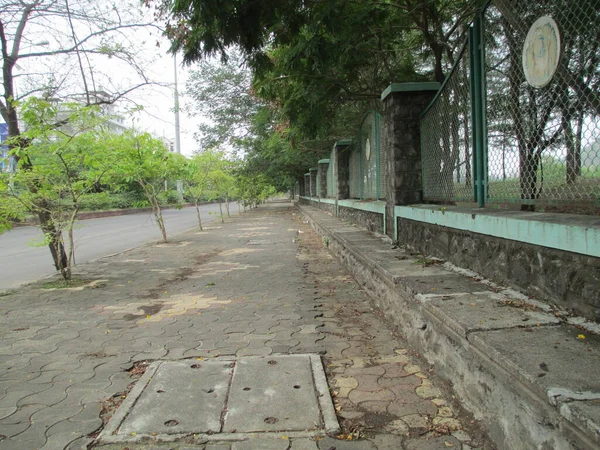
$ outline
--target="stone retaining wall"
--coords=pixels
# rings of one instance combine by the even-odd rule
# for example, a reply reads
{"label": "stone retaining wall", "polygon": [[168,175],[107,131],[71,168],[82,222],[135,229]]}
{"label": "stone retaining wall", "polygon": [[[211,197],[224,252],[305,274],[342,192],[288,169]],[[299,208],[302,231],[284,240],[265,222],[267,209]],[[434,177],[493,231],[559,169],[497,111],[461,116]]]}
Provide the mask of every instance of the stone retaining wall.
{"label": "stone retaining wall", "polygon": [[458,266],[470,269],[496,282],[511,286],[525,292],[531,296],[551,303],[594,321],[600,322],[600,259],[593,257],[495,237],[402,218],[397,218],[398,242],[427,256],[433,256],[447,260]]}
{"label": "stone retaining wall", "polygon": [[339,217],[345,220],[347,220],[364,228],[372,232],[375,232],[380,234],[384,234],[383,219],[383,215],[378,213],[340,206],[339,209]]}

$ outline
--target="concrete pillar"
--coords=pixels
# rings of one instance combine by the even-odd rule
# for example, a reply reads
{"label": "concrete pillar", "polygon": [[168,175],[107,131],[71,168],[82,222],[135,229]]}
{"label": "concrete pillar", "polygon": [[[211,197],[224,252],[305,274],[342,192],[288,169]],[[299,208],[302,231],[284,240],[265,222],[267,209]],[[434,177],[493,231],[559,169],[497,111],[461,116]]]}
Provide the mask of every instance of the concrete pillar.
{"label": "concrete pillar", "polygon": [[328,159],[322,159],[318,161],[318,180],[319,190],[318,188],[319,197],[323,198],[327,198],[327,173],[329,168],[330,160]]}
{"label": "concrete pillar", "polygon": [[393,83],[382,93],[381,98],[384,105],[384,135],[386,146],[381,150],[386,152],[387,170],[386,223],[387,235],[396,240],[394,221],[394,206],[420,203],[422,199],[422,188],[419,116],[431,101],[440,87],[440,83],[432,82],[422,83]]}
{"label": "concrete pillar", "polygon": [[348,199],[350,197],[349,172],[350,147],[353,142],[350,140],[340,140],[335,143],[335,167],[334,171],[336,200]]}
{"label": "concrete pillar", "polygon": [[317,184],[317,182],[318,168],[310,168],[309,170],[310,182],[310,197],[318,197]]}

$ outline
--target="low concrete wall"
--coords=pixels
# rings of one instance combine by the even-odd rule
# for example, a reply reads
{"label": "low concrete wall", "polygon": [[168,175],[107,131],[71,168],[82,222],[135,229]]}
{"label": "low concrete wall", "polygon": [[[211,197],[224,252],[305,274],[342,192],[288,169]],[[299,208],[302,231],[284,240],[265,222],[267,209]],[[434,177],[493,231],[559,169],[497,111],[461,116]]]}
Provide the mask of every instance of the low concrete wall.
{"label": "low concrete wall", "polygon": [[[535,298],[541,299],[593,321],[600,322],[600,258],[514,240],[501,238],[445,226],[397,217],[398,242],[425,255],[445,259],[458,266],[470,269],[496,282],[514,287]],[[556,242],[557,247],[563,242]]]}
{"label": "low concrete wall", "polygon": [[564,324],[551,313],[524,301],[516,292],[499,289],[473,277],[460,275],[439,264],[427,264],[403,251],[390,249],[389,245],[365,233],[350,233],[342,223],[314,209],[299,207],[317,233],[328,237],[328,247],[337,256],[370,296],[376,305],[407,339],[435,368],[435,373],[449,381],[464,406],[482,422],[499,449],[578,450],[600,448],[600,389],[597,378],[600,368],[600,338],[586,332],[586,340],[578,337],[582,331],[576,326]]}
{"label": "low concrete wall", "polygon": [[345,220],[347,220],[360,226],[372,232],[375,232],[380,234],[384,234],[383,214],[369,211],[361,210],[349,207],[339,206],[339,217]]}

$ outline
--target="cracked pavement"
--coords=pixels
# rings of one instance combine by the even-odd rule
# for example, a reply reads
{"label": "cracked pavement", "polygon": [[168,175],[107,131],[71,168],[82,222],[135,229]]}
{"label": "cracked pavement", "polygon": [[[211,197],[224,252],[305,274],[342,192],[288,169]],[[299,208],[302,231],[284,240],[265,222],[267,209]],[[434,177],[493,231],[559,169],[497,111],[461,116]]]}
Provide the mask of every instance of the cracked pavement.
{"label": "cracked pavement", "polygon": [[[112,411],[106,406],[124,397],[136,379],[130,371],[136,362],[157,360],[314,353],[321,354],[343,434],[325,438],[209,444],[206,449],[272,448],[277,449],[456,449],[491,448],[442,385],[433,380],[429,370],[372,308],[367,296],[327,250],[325,244],[300,218],[288,203],[271,203],[233,218],[221,226],[177,236],[168,244],[149,244],[118,255],[104,258],[76,267],[75,276],[97,282],[80,289],[42,289],[39,281],[0,298],[0,450],[85,449],[95,444],[93,440]],[[174,444],[164,448],[203,448]]]}

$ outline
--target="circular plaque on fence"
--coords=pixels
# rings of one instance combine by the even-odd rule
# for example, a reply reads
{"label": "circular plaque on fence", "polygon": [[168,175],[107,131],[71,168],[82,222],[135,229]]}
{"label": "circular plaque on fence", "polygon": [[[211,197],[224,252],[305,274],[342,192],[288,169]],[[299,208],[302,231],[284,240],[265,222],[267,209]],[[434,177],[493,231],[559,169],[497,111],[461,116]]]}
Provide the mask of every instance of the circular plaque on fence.
{"label": "circular plaque on fence", "polygon": [[559,61],[561,49],[560,33],[556,22],[549,16],[542,16],[533,23],[526,37],[522,54],[522,64],[526,80],[532,86],[536,88],[541,88],[545,86],[550,82],[556,71]]}
{"label": "circular plaque on fence", "polygon": [[370,139],[368,138],[367,137],[365,144],[365,156],[367,161],[370,159],[371,151]]}

